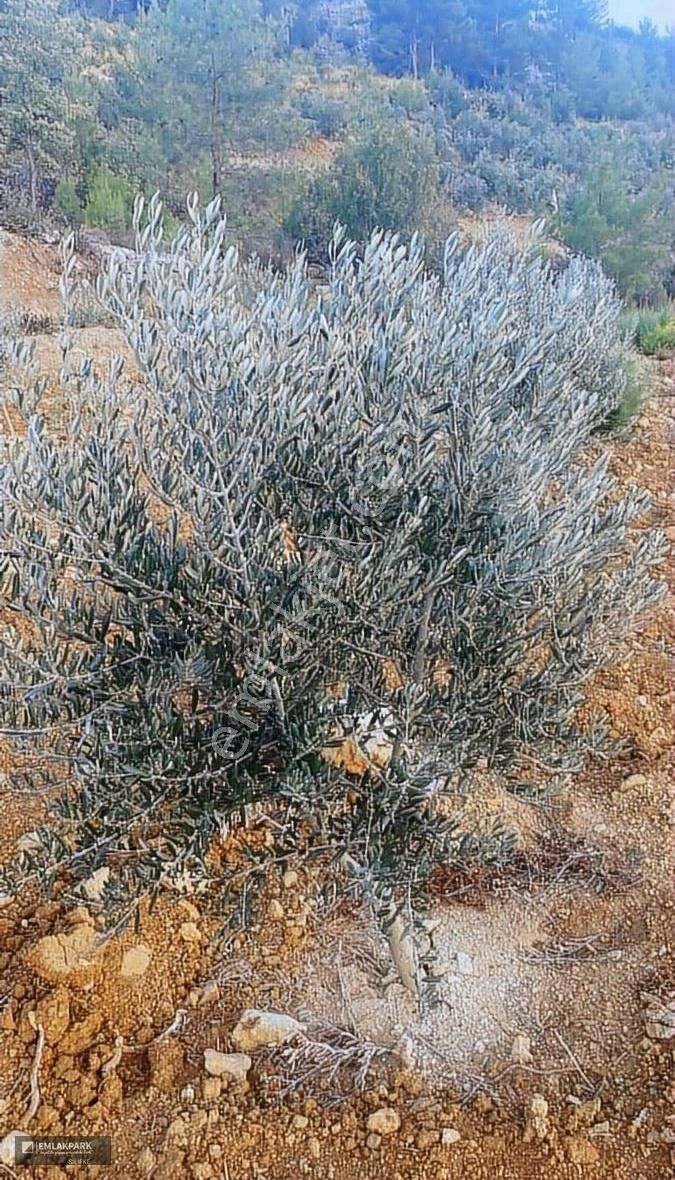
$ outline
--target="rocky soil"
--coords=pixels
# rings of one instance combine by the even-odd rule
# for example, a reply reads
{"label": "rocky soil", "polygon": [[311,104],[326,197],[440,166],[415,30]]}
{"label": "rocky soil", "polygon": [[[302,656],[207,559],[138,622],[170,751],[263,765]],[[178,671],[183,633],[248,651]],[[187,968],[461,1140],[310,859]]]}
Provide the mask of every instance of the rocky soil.
{"label": "rocky soil", "polygon": [[[260,921],[250,930],[227,939],[210,897],[165,895],[135,926],[101,942],[97,909],[102,880],[92,880],[80,906],[66,917],[62,892],[49,899],[26,896],[0,907],[0,1175],[14,1176],[11,1132],[113,1135],[113,1164],[103,1173],[124,1180],[140,1177],[195,1180],[461,1180],[662,1179],[675,1162],[675,975],[673,971],[672,708],[675,697],[669,677],[673,636],[672,591],[636,636],[623,664],[596,678],[588,697],[608,710],[614,731],[628,739],[626,753],[614,762],[591,764],[566,793],[536,811],[486,783],[471,802],[471,826],[499,819],[518,837],[514,868],[502,876],[438,879],[438,943],[449,970],[439,1013],[421,1019],[396,984],[383,993],[376,974],[381,948],[363,916],[345,907],[321,908],[313,880],[301,866],[286,861],[271,880]],[[654,493],[654,516],[675,541],[672,513],[672,371],[656,366],[654,394],[630,438],[615,445],[614,468],[622,483],[646,486]],[[0,250],[3,305],[54,317],[57,297],[49,250],[2,239]],[[16,840],[33,828],[45,802],[18,794],[13,776],[17,756],[0,747],[0,861],[12,856]],[[121,344],[111,328],[82,328],[75,345],[102,366]],[[60,360],[50,323],[33,325],[40,362],[54,379]],[[57,1180],[85,1169],[35,1169],[32,1175]],[[213,853],[224,862],[238,851],[232,837]],[[59,415],[55,386],[45,394],[47,415]]]}

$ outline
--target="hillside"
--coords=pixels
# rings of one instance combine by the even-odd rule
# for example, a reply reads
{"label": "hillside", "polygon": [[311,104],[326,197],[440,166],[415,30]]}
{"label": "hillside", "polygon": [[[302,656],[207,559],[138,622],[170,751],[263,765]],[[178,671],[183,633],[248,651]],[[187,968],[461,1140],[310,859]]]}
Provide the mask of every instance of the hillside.
{"label": "hillside", "polygon": [[608,24],[601,6],[590,0],[563,0],[535,9],[514,1],[493,22],[489,5],[467,0],[450,3],[302,3],[292,10],[275,3],[193,7],[192,0],[176,0],[136,13],[134,3],[103,4],[64,0],[9,0],[0,16],[0,146],[0,218],[9,229],[56,233],[85,224],[128,243],[135,194],[160,191],[170,212],[169,230],[184,218],[187,194],[197,190],[205,201],[219,192],[236,236],[266,256],[288,257],[300,239],[321,259],[336,220],[362,241],[377,223],[408,235],[422,229],[433,251],[463,214],[493,209],[547,218],[553,231],[575,249],[600,258],[629,300],[656,305],[673,291],[672,43],[646,22],[638,32]]}

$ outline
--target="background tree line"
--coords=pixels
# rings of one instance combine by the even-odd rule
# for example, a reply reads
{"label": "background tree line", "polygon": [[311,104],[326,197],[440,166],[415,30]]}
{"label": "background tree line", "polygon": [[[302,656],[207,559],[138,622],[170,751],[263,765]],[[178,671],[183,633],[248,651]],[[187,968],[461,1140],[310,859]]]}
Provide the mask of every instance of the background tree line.
{"label": "background tree line", "polygon": [[672,290],[672,42],[646,21],[635,31],[608,24],[603,5],[592,0],[552,0],[533,7],[518,0],[428,0],[422,5],[402,0],[344,0],[343,4],[246,0],[172,0],[140,6],[133,0],[3,0],[0,4],[0,214],[4,223],[30,230],[50,221],[85,224],[122,237],[129,226],[134,192],[162,189],[170,215],[180,217],[188,191],[221,195],[233,227],[253,247],[269,250],[301,238],[320,256],[338,219],[359,239],[379,224],[406,232],[422,227],[432,241],[444,237],[456,209],[478,212],[490,205],[549,217],[568,244],[600,258],[626,294],[640,301],[657,301]]}

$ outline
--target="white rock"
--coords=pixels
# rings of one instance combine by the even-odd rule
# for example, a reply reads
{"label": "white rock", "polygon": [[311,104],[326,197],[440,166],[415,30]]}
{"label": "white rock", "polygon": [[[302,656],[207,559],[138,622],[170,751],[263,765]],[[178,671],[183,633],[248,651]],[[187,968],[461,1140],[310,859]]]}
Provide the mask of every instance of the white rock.
{"label": "white rock", "polygon": [[83,893],[89,901],[98,903],[102,901],[106,885],[110,879],[110,869],[106,866],[102,866],[91,874],[82,884],[81,888]]}
{"label": "white rock", "polygon": [[548,1103],[542,1094],[536,1092],[531,1099],[530,1108],[531,1121],[529,1125],[538,1139],[544,1139],[548,1131],[548,1112],[549,1108]]}
{"label": "white rock", "polygon": [[147,946],[143,944],[138,944],[128,948],[124,953],[121,964],[120,973],[122,977],[135,977],[143,975],[147,970],[152,958],[152,950]]}
{"label": "white rock", "polygon": [[189,921],[181,924],[179,931],[181,937],[185,942],[192,943],[199,943],[202,939],[202,933],[194,921]]}
{"label": "white rock", "polygon": [[150,1148],[146,1146],[141,1152],[136,1161],[136,1165],[139,1171],[144,1175],[148,1175],[152,1172],[156,1165],[156,1157]]}
{"label": "white rock", "polygon": [[19,1130],[15,1130],[8,1133],[0,1142],[0,1162],[5,1165],[12,1168],[16,1161],[16,1141],[17,1137],[30,1136],[30,1132]]}
{"label": "white rock", "polygon": [[206,1072],[215,1077],[229,1076],[238,1081],[245,1081],[252,1064],[251,1058],[247,1054],[241,1053],[223,1053],[209,1048],[204,1051],[204,1061]]}
{"label": "white rock", "polygon": [[456,953],[454,964],[456,971],[463,975],[468,976],[473,974],[473,962],[469,955],[461,951]]}
{"label": "white rock", "polygon": [[629,790],[647,785],[647,778],[641,774],[633,774],[624,779],[621,784],[621,790]]}
{"label": "white rock", "polygon": [[399,1114],[393,1107],[381,1107],[370,1115],[367,1121],[367,1131],[383,1136],[394,1134],[400,1129],[401,1121]]}
{"label": "white rock", "polygon": [[531,1048],[531,1039],[525,1034],[520,1033],[515,1036],[511,1049],[511,1060],[515,1063],[522,1065],[531,1063],[533,1059]]}
{"label": "white rock", "polygon": [[453,1145],[461,1140],[461,1134],[456,1128],[444,1128],[441,1133],[441,1144],[445,1147]]}
{"label": "white rock", "polygon": [[42,847],[41,837],[37,831],[30,831],[23,834],[17,842],[18,849],[23,852],[28,852],[39,851]]}
{"label": "white rock", "polygon": [[280,1044],[305,1031],[306,1025],[285,1014],[255,1009],[246,1009],[232,1033],[232,1040],[238,1050],[248,1052],[267,1045]]}

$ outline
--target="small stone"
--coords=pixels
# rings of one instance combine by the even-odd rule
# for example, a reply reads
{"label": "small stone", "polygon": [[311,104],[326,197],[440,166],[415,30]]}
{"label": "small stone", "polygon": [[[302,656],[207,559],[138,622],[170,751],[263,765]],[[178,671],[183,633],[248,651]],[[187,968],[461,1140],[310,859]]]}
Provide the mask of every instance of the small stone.
{"label": "small stone", "polygon": [[8,1003],[0,1012],[0,1029],[7,1032],[13,1032],[16,1027],[16,1023],[13,1012]]}
{"label": "small stone", "polygon": [[199,922],[202,916],[198,908],[188,898],[182,898],[178,903],[178,908],[182,910],[190,919],[196,922]]}
{"label": "small stone", "polygon": [[297,1130],[302,1130],[306,1129],[309,1124],[309,1119],[305,1116],[299,1114],[295,1114],[293,1118],[292,1123],[293,1128]]}
{"label": "small stone", "polygon": [[548,1103],[541,1093],[535,1093],[532,1098],[530,1106],[530,1110],[531,1120],[527,1130],[531,1130],[538,1139],[544,1139],[548,1132]]}
{"label": "small stone", "polygon": [[441,1144],[445,1147],[453,1145],[461,1140],[461,1133],[455,1128],[444,1128],[441,1133]]}
{"label": "small stone", "polygon": [[218,983],[214,980],[209,980],[202,986],[199,1002],[201,1006],[209,1005],[218,1001],[220,994]]}
{"label": "small stone", "polygon": [[37,1023],[42,1025],[46,1043],[50,1045],[56,1044],[67,1030],[70,1020],[70,1000],[68,990],[64,987],[58,987],[53,993],[40,1000],[36,1006],[36,1017]]}
{"label": "small stone", "polygon": [[569,1129],[574,1133],[580,1130],[584,1130],[590,1127],[598,1118],[601,1108],[601,1099],[598,1097],[588,1100],[575,1104],[574,1110],[570,1114],[568,1122]]}
{"label": "small stone", "polygon": [[276,921],[283,920],[285,913],[284,909],[280,902],[276,899],[272,899],[269,904],[268,909],[268,915],[271,920]]}
{"label": "small stone", "polygon": [[663,727],[661,726],[654,729],[649,735],[650,742],[655,744],[658,746],[667,746],[669,739],[669,732]]}
{"label": "small stone", "polygon": [[201,943],[202,937],[202,933],[194,922],[186,922],[181,924],[179,931],[181,938],[186,942],[193,944]]}
{"label": "small stone", "polygon": [[289,869],[284,872],[282,879],[283,888],[289,890],[297,887],[299,880],[299,874],[294,870]]}
{"label": "small stone", "polygon": [[664,1003],[659,997],[644,993],[642,997],[646,1003],[645,1020],[645,1030],[649,1038],[660,1040],[671,1039],[675,1034],[675,994],[669,995]]}
{"label": "small stone", "polygon": [[[207,1125],[208,1121],[208,1115],[206,1111],[202,1109],[196,1109],[189,1114],[189,1124],[192,1136],[200,1135]],[[185,1112],[180,1113],[185,1114]]]}
{"label": "small stone", "polygon": [[205,1101],[213,1101],[219,1098],[222,1092],[222,1079],[218,1076],[210,1076],[203,1079],[202,1087],[203,1097]]}
{"label": "small stone", "polygon": [[308,1147],[310,1155],[313,1159],[318,1160],[321,1154],[320,1141],[315,1137],[311,1137],[308,1143]]}
{"label": "small stone", "polygon": [[108,866],[103,866],[93,872],[81,885],[82,892],[89,901],[96,903],[100,903],[103,899],[105,888],[110,878],[110,870]]}
{"label": "small stone", "polygon": [[473,974],[473,962],[470,956],[464,952],[461,951],[456,953],[454,963],[455,968],[458,973],[462,975],[469,976]]}
{"label": "small stone", "polygon": [[120,971],[120,975],[125,978],[136,977],[142,976],[146,972],[152,958],[152,952],[150,948],[143,944],[137,944],[127,949],[124,953],[122,960]]}
{"label": "small stone", "polygon": [[145,1147],[140,1153],[136,1161],[136,1166],[142,1175],[148,1175],[152,1172],[156,1165],[156,1158],[150,1147]]}
{"label": "small stone", "polygon": [[565,1151],[568,1158],[572,1163],[582,1165],[591,1164],[595,1163],[599,1160],[600,1156],[597,1148],[585,1138],[581,1137],[569,1137],[564,1140]]}
{"label": "small stone", "polygon": [[206,1161],[200,1161],[192,1165],[192,1174],[193,1180],[213,1180],[215,1174],[210,1164]]}
{"label": "small stone", "polygon": [[238,1050],[246,1052],[271,1044],[281,1044],[303,1032],[306,1026],[288,1015],[255,1009],[246,1009],[232,1033],[232,1040]]}
{"label": "small stone", "polygon": [[630,790],[636,788],[645,786],[647,783],[647,777],[641,774],[633,774],[624,779],[621,784],[621,790]]}
{"label": "small stone", "polygon": [[96,934],[95,929],[87,923],[82,922],[69,931],[43,937],[27,953],[26,960],[36,973],[48,981],[56,983],[65,981],[73,985],[83,985],[91,981],[101,968],[101,960],[97,957]]}
{"label": "small stone", "polygon": [[97,1092],[97,1079],[89,1074],[78,1075],[78,1079],[68,1088],[67,1096],[71,1106],[81,1110],[90,1105],[95,1100]]}
{"label": "small stone", "polygon": [[424,1129],[419,1132],[416,1138],[416,1145],[419,1150],[427,1150],[439,1143],[440,1138],[440,1134],[437,1130],[429,1129]]}
{"label": "small stone", "polygon": [[401,1121],[399,1114],[393,1107],[381,1107],[369,1116],[367,1122],[367,1127],[368,1131],[373,1132],[381,1136],[387,1136],[395,1133],[400,1129]]}
{"label": "small stone", "polygon": [[495,1109],[495,1103],[491,1096],[481,1090],[476,1097],[475,1102],[475,1106],[478,1111],[483,1114],[489,1113]]}
{"label": "small stone", "polygon": [[29,853],[39,851],[42,847],[42,842],[38,831],[35,830],[24,833],[17,842],[17,847],[19,851]]}
{"label": "small stone", "polygon": [[168,1142],[178,1147],[186,1147],[189,1140],[189,1130],[187,1121],[184,1117],[178,1116],[168,1126],[166,1135]]}
{"label": "small stone", "polygon": [[0,1142],[0,1162],[10,1168],[14,1166],[16,1162],[16,1140],[18,1136],[30,1135],[30,1132],[19,1130],[14,1130],[5,1135]]}
{"label": "small stone", "polygon": [[72,1025],[59,1041],[59,1052],[64,1055],[74,1057],[92,1046],[103,1024],[103,1012],[94,1010],[83,1020]]}
{"label": "small stone", "polygon": [[610,1122],[606,1120],[595,1124],[591,1128],[589,1134],[593,1136],[604,1136],[609,1134],[610,1130]]}
{"label": "small stone", "polygon": [[161,1177],[161,1180],[184,1180],[187,1173],[186,1162],[186,1153],[176,1145],[169,1145],[159,1162],[158,1173]]}
{"label": "small stone", "polygon": [[68,912],[65,917],[70,927],[74,927],[82,924],[87,925],[93,928],[95,924],[94,920],[88,909],[82,905],[78,905]]}
{"label": "small stone", "polygon": [[515,1063],[522,1065],[528,1064],[532,1062],[533,1058],[530,1038],[525,1034],[519,1033],[514,1038],[511,1049],[511,1060]]}
{"label": "small stone", "polygon": [[205,1049],[204,1054],[204,1063],[207,1073],[215,1077],[221,1077],[225,1075],[233,1078],[237,1081],[245,1081],[252,1064],[252,1060],[247,1054],[241,1053],[228,1054],[212,1049]]}
{"label": "small stone", "polygon": [[[187,1084],[181,1089],[180,1094],[181,1101],[187,1105],[191,1105],[195,1099],[195,1090],[193,1084]],[[153,1079],[153,1084],[157,1084],[156,1083]]]}
{"label": "small stone", "polygon": [[371,1150],[377,1150],[380,1146],[382,1141],[382,1137],[378,1134],[374,1133],[370,1133],[367,1137],[366,1142],[367,1147]]}

